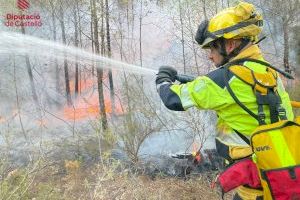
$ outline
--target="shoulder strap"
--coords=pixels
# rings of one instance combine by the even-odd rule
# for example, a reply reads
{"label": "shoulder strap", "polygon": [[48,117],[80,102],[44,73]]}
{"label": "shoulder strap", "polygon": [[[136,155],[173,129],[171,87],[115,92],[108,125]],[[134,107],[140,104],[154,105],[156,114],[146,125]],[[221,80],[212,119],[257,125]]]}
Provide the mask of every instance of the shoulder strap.
{"label": "shoulder strap", "polygon": [[[250,110],[242,103],[241,103],[232,90],[229,83],[229,67],[233,65],[243,65],[242,63],[246,61],[254,62],[267,66],[271,66],[270,64],[260,60],[245,58],[245,59],[241,59],[230,62],[223,66],[225,71],[224,76],[225,85],[226,85],[228,91],[237,104],[243,109],[250,115],[258,121],[259,125],[263,125],[266,124],[265,121],[265,115],[263,109],[263,105],[269,105],[270,113],[271,123],[274,123],[278,121],[278,117],[282,120],[287,119],[286,116],[285,110],[280,106],[281,102],[281,100],[279,96],[273,91],[269,89],[268,88],[268,93],[267,95],[263,95],[258,92],[254,92],[257,94],[255,94],[257,99],[258,107],[258,115],[257,115]],[[274,68],[273,66],[272,69]]]}
{"label": "shoulder strap", "polygon": [[[246,59],[241,59],[230,62],[223,66],[224,68],[224,80],[227,90],[238,105],[247,112],[247,113],[258,121],[259,125],[263,125],[266,124],[265,121],[265,115],[263,109],[263,105],[268,104],[270,109],[271,124],[277,121],[278,121],[278,116],[281,120],[286,119],[286,117],[285,110],[280,106],[281,100],[277,93],[277,96],[274,91],[269,91],[272,93],[263,96],[258,92],[256,92],[256,96],[258,105],[258,115],[257,115],[250,110],[242,103],[239,100],[231,88],[229,82],[229,73],[233,73],[229,71],[229,67],[233,65],[242,65],[246,61],[255,62],[269,67],[289,78],[291,77],[294,78],[289,74],[281,71],[276,68],[271,66],[270,64],[263,61],[253,59],[245,58]],[[245,136],[237,130],[233,130],[239,135],[239,137],[249,145],[250,145],[250,140]],[[269,99],[271,98],[276,98],[274,99]]]}
{"label": "shoulder strap", "polygon": [[[258,63],[269,67],[278,72],[284,76],[289,79],[294,79],[294,78],[291,74],[281,70],[281,69],[276,68],[278,67],[273,66],[269,63],[261,60],[249,58],[241,58],[243,59],[238,59],[231,62],[230,62],[231,64],[229,65],[232,65],[245,62],[248,61]],[[227,62],[226,66],[228,64]]]}
{"label": "shoulder strap", "polygon": [[225,71],[224,75],[225,83],[227,89],[230,94],[237,104],[243,109],[250,115],[257,120],[260,125],[265,124],[264,122],[264,118],[266,117],[261,117],[261,118],[250,110],[242,103],[241,103],[232,90],[229,83],[229,79],[228,77],[229,71],[229,67],[232,65],[239,64],[241,63],[237,63],[229,62],[231,63],[227,63],[224,67],[223,65]]}

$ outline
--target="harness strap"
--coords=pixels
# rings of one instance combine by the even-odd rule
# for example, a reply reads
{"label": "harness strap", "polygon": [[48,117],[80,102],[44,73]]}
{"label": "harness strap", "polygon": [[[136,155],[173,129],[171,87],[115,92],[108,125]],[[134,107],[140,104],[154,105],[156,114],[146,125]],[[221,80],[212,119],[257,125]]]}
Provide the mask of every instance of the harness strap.
{"label": "harness strap", "polygon": [[[262,103],[258,103],[258,113],[259,125],[263,125],[267,124],[265,122],[265,117],[266,119],[265,114],[263,109],[263,105]],[[258,99],[260,99],[261,95],[258,93],[256,93],[257,102],[259,102]]]}
{"label": "harness strap", "polygon": [[259,60],[250,58],[241,58],[243,59],[239,59],[232,62],[232,63],[236,63],[237,62],[242,63],[246,61],[254,62],[257,63],[261,64],[265,66],[267,66],[283,75],[284,76],[289,79],[294,79],[294,78],[291,74],[281,70],[282,69],[278,69],[278,68],[273,66],[269,63],[264,61]]}
{"label": "harness strap", "polygon": [[278,115],[281,121],[282,120],[287,120],[286,112],[284,108],[282,108],[279,104],[278,111]]}
{"label": "harness strap", "polygon": [[[271,66],[270,64],[263,61],[258,60],[254,59],[250,59],[246,58],[247,59],[241,59],[230,62],[223,66],[225,70],[224,77],[226,87],[228,91],[237,104],[242,108],[250,115],[258,121],[259,125],[264,125],[266,124],[265,119],[265,114],[263,110],[263,105],[269,105],[271,123],[279,122],[278,121],[280,117],[281,120],[286,119],[287,119],[285,109],[281,107],[281,100],[279,94],[278,95],[274,89],[275,88],[268,88],[267,92],[268,93],[264,95],[259,92],[255,92],[256,97],[258,106],[258,115],[257,115],[250,110],[242,103],[239,100],[234,93],[229,84],[229,67],[233,65],[240,64],[246,61],[249,61],[258,63],[267,66]],[[255,79],[254,75],[253,78]],[[255,82],[257,82],[256,79]]]}
{"label": "harness strap", "polygon": [[235,133],[237,133],[241,139],[247,143],[249,146],[250,144],[250,140],[244,135],[238,131],[234,129]]}
{"label": "harness strap", "polygon": [[241,103],[232,90],[229,84],[229,75],[228,77],[229,71],[229,66],[233,65],[233,63],[231,62],[229,63],[228,63],[224,66],[225,72],[224,74],[225,84],[228,91],[237,104],[242,108],[250,115],[254,118],[259,122],[259,119],[257,115],[250,110],[243,104]]}
{"label": "harness strap", "polygon": [[[258,110],[259,116],[262,111],[263,113],[263,105],[267,105],[269,106],[270,114],[271,123],[274,123],[278,121],[278,114],[277,109],[279,104],[280,106],[280,98],[276,95],[275,95],[273,91],[269,90],[268,91],[267,95],[262,95],[261,93],[257,92],[256,93],[256,97],[258,106]],[[265,122],[264,124],[266,124]]]}

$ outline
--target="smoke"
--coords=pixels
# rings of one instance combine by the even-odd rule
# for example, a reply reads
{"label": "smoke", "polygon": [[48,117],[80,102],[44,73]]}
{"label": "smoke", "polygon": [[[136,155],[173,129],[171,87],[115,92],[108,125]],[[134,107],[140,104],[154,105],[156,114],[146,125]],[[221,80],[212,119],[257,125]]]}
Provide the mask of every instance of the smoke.
{"label": "smoke", "polygon": [[[173,20],[169,13],[165,13],[156,6],[150,3],[144,7],[141,13],[143,18],[142,25],[142,38],[139,34],[139,17],[133,17],[132,30],[125,16],[121,16],[124,21],[122,33],[127,34],[123,44],[123,60],[134,64],[129,64],[90,53],[89,51],[62,44],[41,38],[52,38],[51,13],[45,8],[36,8],[33,2],[30,9],[40,12],[43,23],[42,27],[35,29],[27,27],[26,33],[40,36],[36,37],[14,33],[12,28],[1,26],[0,35],[1,73],[0,87],[1,91],[1,103],[6,106],[1,107],[0,126],[1,130],[0,141],[1,148],[7,147],[11,153],[11,159],[22,160],[19,156],[23,152],[33,152],[33,150],[40,152],[53,152],[53,148],[63,147],[72,149],[69,144],[73,141],[79,145],[96,134],[95,124],[99,123],[98,119],[92,118],[79,121],[66,119],[63,113],[65,100],[62,63],[65,58],[69,61],[71,78],[75,70],[71,68],[75,62],[79,62],[82,69],[88,73],[82,73],[82,80],[90,80],[92,64],[105,69],[114,69],[121,73],[126,72],[144,75],[144,87],[147,95],[156,90],[153,78],[158,66],[171,63],[175,65],[181,66],[181,47],[176,34],[180,29],[174,27]],[[160,132],[148,138],[141,148],[141,155],[147,154],[152,155],[163,154],[167,155],[172,153],[189,151],[194,139],[184,132],[172,130],[168,133]],[[30,58],[34,75],[34,80],[39,98],[39,105],[35,105],[32,100],[29,81],[24,59],[27,54]],[[66,8],[66,16],[67,40],[72,42],[74,29],[70,8]],[[121,55],[117,54],[120,49],[120,42],[115,35],[112,41],[113,57],[121,59]],[[90,89],[85,99],[96,101],[96,85],[94,84]],[[56,90],[55,59],[57,60],[59,66],[60,86],[59,91]],[[177,114],[170,112],[166,118],[172,119],[174,123],[180,120]],[[90,40],[83,36],[83,45],[85,49],[91,49]],[[82,24],[82,33],[89,33],[90,29],[89,24]],[[153,101],[157,101],[157,110],[161,110],[157,93]],[[122,85],[119,76],[115,76],[115,85]],[[82,21],[89,21],[88,15],[81,13]],[[57,20],[57,40],[60,40],[60,28]],[[139,55],[139,39],[142,40],[141,59]],[[112,24],[112,30],[118,29],[116,24]],[[83,6],[84,11],[88,12],[90,8]],[[69,109],[76,109],[76,102]],[[163,108],[161,114],[167,115]],[[15,71],[12,63],[15,59]],[[24,156],[29,160],[29,156]],[[65,142],[69,145],[64,146]],[[143,66],[139,66],[142,62]]]}

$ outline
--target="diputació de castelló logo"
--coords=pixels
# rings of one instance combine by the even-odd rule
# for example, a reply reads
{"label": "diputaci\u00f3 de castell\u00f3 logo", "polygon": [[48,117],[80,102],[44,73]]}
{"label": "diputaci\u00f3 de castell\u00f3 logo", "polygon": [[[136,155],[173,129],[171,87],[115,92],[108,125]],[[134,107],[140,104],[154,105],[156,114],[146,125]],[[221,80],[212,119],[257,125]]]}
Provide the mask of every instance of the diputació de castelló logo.
{"label": "diputaci\u00f3 de castell\u00f3 logo", "polygon": [[16,0],[16,6],[19,10],[19,12],[17,13],[6,13],[4,22],[6,27],[38,27],[42,26],[42,23],[41,19],[40,14],[36,12],[31,13],[27,10],[30,8],[30,0]]}
{"label": "diputaci\u00f3 de castell\u00f3 logo", "polygon": [[29,5],[29,0],[17,0],[17,7],[22,10],[25,10],[29,8],[30,4]]}

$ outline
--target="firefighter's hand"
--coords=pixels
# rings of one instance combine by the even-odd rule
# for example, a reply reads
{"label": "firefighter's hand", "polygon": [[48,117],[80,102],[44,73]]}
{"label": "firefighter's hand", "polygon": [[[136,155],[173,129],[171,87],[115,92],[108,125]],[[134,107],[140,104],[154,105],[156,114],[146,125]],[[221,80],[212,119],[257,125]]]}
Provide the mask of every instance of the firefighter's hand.
{"label": "firefighter's hand", "polygon": [[170,66],[161,66],[159,69],[156,79],[156,84],[159,84],[165,82],[171,82],[169,83],[175,82],[176,79],[175,78],[177,74],[177,70],[174,68]]}

